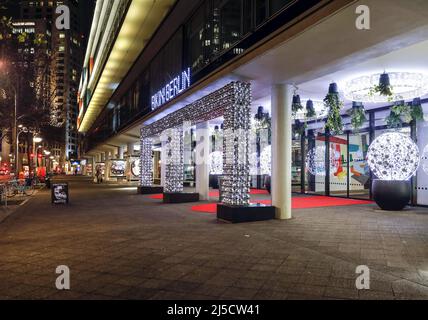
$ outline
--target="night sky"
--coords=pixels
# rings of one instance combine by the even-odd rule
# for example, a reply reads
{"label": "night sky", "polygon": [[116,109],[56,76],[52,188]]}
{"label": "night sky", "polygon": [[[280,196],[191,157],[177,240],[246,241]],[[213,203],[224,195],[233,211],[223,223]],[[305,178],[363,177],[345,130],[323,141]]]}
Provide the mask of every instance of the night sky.
{"label": "night sky", "polygon": [[[80,12],[79,16],[81,20],[80,22],[81,26],[83,35],[87,38],[88,34],[89,34],[96,0],[80,0],[79,3],[80,8]],[[19,18],[19,0],[0,0],[0,16],[5,15],[11,17]]]}

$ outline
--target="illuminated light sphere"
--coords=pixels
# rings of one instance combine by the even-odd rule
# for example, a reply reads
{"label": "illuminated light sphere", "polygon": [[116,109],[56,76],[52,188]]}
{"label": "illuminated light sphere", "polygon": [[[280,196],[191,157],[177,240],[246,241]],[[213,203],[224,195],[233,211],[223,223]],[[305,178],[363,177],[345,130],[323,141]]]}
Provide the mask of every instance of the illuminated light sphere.
{"label": "illuminated light sphere", "polygon": [[[306,159],[306,167],[309,172],[313,175],[322,176],[326,175],[325,161],[326,153],[326,147],[323,145],[311,149],[308,153]],[[340,158],[340,154],[331,150],[330,155],[330,172],[333,173],[337,171],[338,165],[338,159]]]}
{"label": "illuminated light sphere", "polygon": [[[405,100],[411,100],[416,97],[425,96],[428,92],[428,74],[405,72],[388,72],[393,93],[392,101]],[[345,98],[351,101],[357,101],[365,103],[384,103],[389,102],[389,97],[382,95],[378,93],[370,94],[371,89],[378,85],[381,74],[375,74],[371,75],[368,75],[356,78],[349,81],[343,86]]]}
{"label": "illuminated light sphere", "polygon": [[428,175],[428,145],[424,147],[423,153],[421,159],[422,167],[423,171]]}
{"label": "illuminated light sphere", "polygon": [[369,166],[375,176],[381,180],[398,181],[402,181],[409,180],[416,172],[420,163],[420,156],[418,147],[409,136],[396,132],[388,132],[380,136],[370,145],[367,157]]}
{"label": "illuminated light sphere", "polygon": [[210,169],[210,174],[214,174],[216,175],[223,174],[223,153],[220,151],[217,151],[210,153],[209,157]]}
{"label": "illuminated light sphere", "polygon": [[261,174],[266,175],[271,175],[271,147],[270,145],[266,147],[265,147],[262,152],[260,158]]}

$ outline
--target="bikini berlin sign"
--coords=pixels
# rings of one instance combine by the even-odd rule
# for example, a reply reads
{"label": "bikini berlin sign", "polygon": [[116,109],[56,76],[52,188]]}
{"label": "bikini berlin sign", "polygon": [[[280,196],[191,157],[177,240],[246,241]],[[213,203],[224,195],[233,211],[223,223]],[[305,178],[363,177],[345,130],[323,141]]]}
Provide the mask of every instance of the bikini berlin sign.
{"label": "bikini berlin sign", "polygon": [[160,107],[174,98],[190,87],[191,80],[191,71],[189,67],[188,69],[184,71],[179,75],[177,76],[167,84],[155,94],[151,97],[151,105],[152,111]]}

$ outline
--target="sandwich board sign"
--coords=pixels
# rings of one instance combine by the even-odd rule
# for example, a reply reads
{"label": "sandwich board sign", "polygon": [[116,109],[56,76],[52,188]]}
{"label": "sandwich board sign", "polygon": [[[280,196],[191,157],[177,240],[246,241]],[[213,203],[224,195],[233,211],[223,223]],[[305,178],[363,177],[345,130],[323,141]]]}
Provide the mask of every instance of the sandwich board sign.
{"label": "sandwich board sign", "polygon": [[52,192],[52,204],[68,204],[69,202],[69,188],[68,183],[53,183],[51,188]]}

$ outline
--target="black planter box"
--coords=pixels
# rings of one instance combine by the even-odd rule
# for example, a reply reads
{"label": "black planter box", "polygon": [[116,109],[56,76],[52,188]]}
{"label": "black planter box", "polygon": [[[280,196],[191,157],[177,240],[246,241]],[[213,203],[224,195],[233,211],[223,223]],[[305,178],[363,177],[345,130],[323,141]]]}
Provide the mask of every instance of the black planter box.
{"label": "black planter box", "polygon": [[275,207],[271,206],[261,205],[239,206],[233,206],[222,204],[217,204],[217,219],[233,223],[239,223],[250,222],[263,221],[275,219],[275,214],[276,212]]}
{"label": "black planter box", "polygon": [[166,203],[185,203],[198,202],[199,200],[199,193],[164,193],[163,196],[163,202]]}
{"label": "black planter box", "polygon": [[154,194],[158,194],[163,193],[163,187],[157,186],[145,187],[147,186],[138,186],[137,192],[139,193],[137,194],[147,195]]}
{"label": "black planter box", "polygon": [[404,209],[409,203],[411,199],[411,185],[410,181],[394,181],[378,180],[374,180],[372,188],[373,197],[375,201],[382,210],[391,211],[399,211]]}

